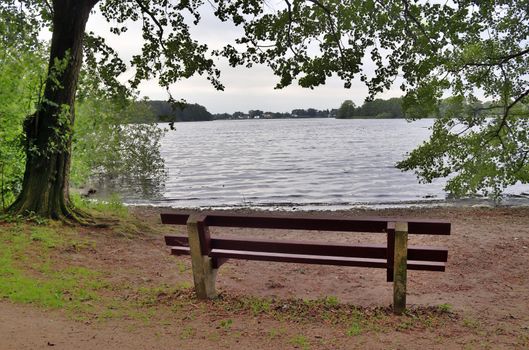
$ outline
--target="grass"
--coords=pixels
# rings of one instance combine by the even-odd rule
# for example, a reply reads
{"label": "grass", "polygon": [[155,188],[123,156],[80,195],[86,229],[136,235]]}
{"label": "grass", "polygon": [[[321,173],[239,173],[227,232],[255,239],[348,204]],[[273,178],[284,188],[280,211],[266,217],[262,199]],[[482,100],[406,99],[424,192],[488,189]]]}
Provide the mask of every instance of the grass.
{"label": "grass", "polygon": [[301,335],[296,335],[290,339],[290,344],[294,345],[294,347],[304,349],[302,350],[306,350],[310,349],[310,344],[308,340],[305,336]]}
{"label": "grass", "polygon": [[281,337],[286,333],[286,329],[284,328],[272,328],[268,331],[268,335],[270,339],[280,338]]}
{"label": "grass", "polygon": [[[279,299],[261,298],[244,296],[240,297],[236,296],[221,295],[213,304],[216,308],[231,314],[248,314],[262,318],[269,318],[282,322],[291,322],[297,324],[316,324],[329,326],[335,328],[342,329],[343,334],[353,337],[371,333],[389,333],[395,331],[427,330],[442,326],[453,320],[454,314],[441,311],[439,307],[419,308],[409,309],[405,315],[400,317],[393,315],[392,309],[388,307],[382,307],[360,308],[353,305],[340,303],[333,297],[325,297],[317,300]],[[279,333],[275,328],[268,333],[271,338],[277,337]]]}
{"label": "grass", "polygon": [[[189,288],[188,284],[171,287],[167,285],[152,287],[133,287],[114,284],[108,280],[111,272],[64,262],[62,256],[83,251],[96,249],[95,241],[81,237],[75,228],[51,221],[45,225],[35,225],[23,220],[14,219],[0,224],[0,299],[8,300],[16,303],[31,304],[41,307],[66,310],[75,319],[83,320],[90,319],[104,320],[118,318],[128,318],[145,321],[149,320],[151,311],[145,309],[158,304],[160,296],[169,294],[184,288]],[[116,295],[128,293],[134,295],[128,300],[120,300]]]}
{"label": "grass", "polygon": [[104,287],[104,283],[99,279],[100,275],[97,271],[79,266],[71,266],[61,267],[55,266],[52,256],[53,249],[67,249],[71,247],[84,247],[92,245],[89,241],[73,239],[68,229],[61,229],[60,235],[56,227],[33,226],[25,224],[16,224],[0,230],[0,298],[22,303],[29,303],[52,308],[79,308],[84,301],[97,299],[96,291]]}
{"label": "grass", "polygon": [[451,313],[453,309],[452,305],[445,303],[438,305],[438,307],[439,311],[443,313]]}
{"label": "grass", "polygon": [[106,214],[104,216],[114,216],[120,218],[129,218],[129,211],[125,204],[124,206],[120,196],[116,194],[112,194],[108,199],[104,201],[87,199],[82,197],[78,194],[72,194],[71,197],[74,206],[80,209],[88,212],[93,211]]}
{"label": "grass", "polygon": [[233,320],[231,319],[227,319],[225,320],[221,320],[219,324],[219,327],[225,330],[229,330],[232,326],[233,324]]}
{"label": "grass", "polygon": [[359,336],[361,333],[362,335],[362,327],[360,323],[361,322],[356,321],[355,320],[347,330],[347,332],[346,332],[348,336]]}

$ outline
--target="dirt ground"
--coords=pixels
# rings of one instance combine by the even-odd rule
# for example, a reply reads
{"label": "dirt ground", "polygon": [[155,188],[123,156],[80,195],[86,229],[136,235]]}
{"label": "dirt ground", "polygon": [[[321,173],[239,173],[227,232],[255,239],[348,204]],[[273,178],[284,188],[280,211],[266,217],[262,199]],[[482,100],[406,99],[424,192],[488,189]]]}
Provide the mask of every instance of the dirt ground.
{"label": "dirt ground", "polygon": [[[429,327],[408,327],[392,316],[388,316],[388,329],[345,332],[347,325],[333,324],[313,317],[305,322],[241,312],[228,312],[208,302],[197,302],[184,308],[186,314],[171,308],[156,309],[158,322],[140,322],[126,319],[92,320],[74,320],[63,310],[52,310],[0,301],[0,349],[249,349],[274,349],[289,348],[312,349],[483,349],[529,349],[529,208],[433,208],[425,209],[362,210],[331,212],[327,214],[338,216],[395,216],[449,220],[452,224],[452,235],[411,237],[410,245],[445,246],[450,250],[446,273],[408,271],[408,306],[422,308],[443,305],[450,310],[450,317]],[[385,281],[385,270],[374,269],[242,261],[231,260],[220,268],[217,279],[217,288],[225,298],[252,297],[278,301],[296,299],[311,300],[331,297],[340,302],[368,309],[390,306],[392,296],[392,284]],[[192,281],[189,257],[171,257],[163,242],[163,233],[184,232],[182,228],[161,225],[158,218],[161,208],[136,208],[133,213],[150,225],[158,234],[146,234],[132,239],[105,234],[104,230],[83,230],[82,234],[95,240],[97,249],[74,252],[64,252],[61,258],[67,263],[88,266],[107,272],[108,279],[117,284],[145,285],[176,284],[191,286]],[[262,238],[310,240],[328,242],[383,242],[385,237],[376,235],[297,231],[221,229],[211,231],[216,236],[249,235]]]}

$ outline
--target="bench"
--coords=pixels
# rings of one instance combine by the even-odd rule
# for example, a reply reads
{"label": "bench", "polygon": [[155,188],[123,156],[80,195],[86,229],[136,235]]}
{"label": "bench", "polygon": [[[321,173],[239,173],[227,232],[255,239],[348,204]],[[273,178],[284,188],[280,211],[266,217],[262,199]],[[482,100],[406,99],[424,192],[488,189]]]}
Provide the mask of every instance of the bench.
{"label": "bench", "polygon": [[[283,216],[259,214],[243,215],[219,213],[180,213],[161,213],[162,224],[187,225],[187,236],[165,235],[165,243],[170,247],[172,255],[191,255],[194,284],[197,297],[201,299],[210,299],[216,297],[215,282],[217,271],[228,259],[235,259],[360,267],[381,268],[387,271],[386,276],[387,282],[393,282],[393,308],[395,314],[402,314],[406,306],[406,290],[407,270],[436,271],[445,271],[448,254],[447,248],[408,246],[408,235],[450,235],[451,224],[445,221],[433,220],[392,218],[337,218],[329,216]],[[377,233],[386,235],[386,244],[354,244],[322,243],[302,241],[284,241],[264,239],[232,238],[212,238],[208,227],[224,227],[304,230]]]}

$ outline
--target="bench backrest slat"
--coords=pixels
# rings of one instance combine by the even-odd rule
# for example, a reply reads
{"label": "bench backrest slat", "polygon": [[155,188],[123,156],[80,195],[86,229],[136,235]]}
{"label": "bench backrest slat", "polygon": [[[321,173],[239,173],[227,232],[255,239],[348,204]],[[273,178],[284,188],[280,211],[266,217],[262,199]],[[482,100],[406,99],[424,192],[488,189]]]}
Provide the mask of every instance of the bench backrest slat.
{"label": "bench backrest slat", "polygon": [[[248,228],[281,229],[311,230],[326,231],[355,232],[382,233],[387,232],[388,223],[399,221],[406,221],[408,224],[408,234],[414,234],[441,235],[449,235],[451,227],[450,222],[439,220],[435,220],[391,218],[353,218],[349,219],[337,218],[330,216],[309,216],[288,217],[265,215],[246,215],[226,214],[208,213],[205,218],[205,225],[212,227],[233,227]],[[162,213],[161,218],[163,224],[185,225],[189,216],[189,213]]]}

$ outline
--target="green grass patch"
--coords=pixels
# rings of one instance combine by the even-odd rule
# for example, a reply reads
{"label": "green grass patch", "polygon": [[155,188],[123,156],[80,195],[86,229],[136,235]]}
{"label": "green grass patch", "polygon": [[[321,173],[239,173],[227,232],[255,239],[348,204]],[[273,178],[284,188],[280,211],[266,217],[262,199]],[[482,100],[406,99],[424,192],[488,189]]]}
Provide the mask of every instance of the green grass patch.
{"label": "green grass patch", "polygon": [[298,347],[304,350],[306,350],[310,349],[310,344],[308,340],[305,336],[302,335],[298,335],[293,337],[290,339],[290,344],[291,344],[296,347]]}
{"label": "green grass patch", "polygon": [[75,207],[88,212],[93,211],[103,214],[106,216],[111,215],[115,216],[119,218],[129,218],[129,212],[128,208],[124,205],[120,196],[116,194],[112,194],[108,199],[104,200],[95,200],[83,198],[78,194],[72,194],[71,199]]}
{"label": "green grass patch", "polygon": [[[40,226],[32,226],[20,223],[0,227],[0,297],[14,302],[29,303],[52,308],[68,307],[77,308],[84,302],[98,299],[96,291],[105,287],[105,283],[100,280],[100,273],[87,268],[73,266],[63,267],[55,267],[51,255],[52,250],[67,247],[76,242],[71,236],[71,232],[59,225],[46,227]],[[85,246],[87,242],[79,241],[78,246]]]}
{"label": "green grass patch", "polygon": [[354,321],[347,330],[347,332],[346,332],[348,336],[359,336],[361,333],[362,335],[362,327],[359,321]]}

